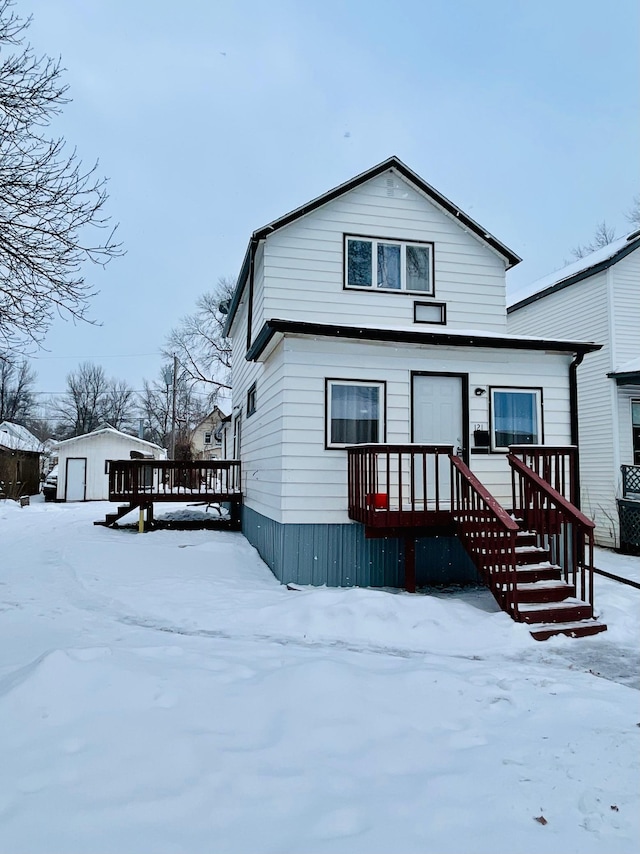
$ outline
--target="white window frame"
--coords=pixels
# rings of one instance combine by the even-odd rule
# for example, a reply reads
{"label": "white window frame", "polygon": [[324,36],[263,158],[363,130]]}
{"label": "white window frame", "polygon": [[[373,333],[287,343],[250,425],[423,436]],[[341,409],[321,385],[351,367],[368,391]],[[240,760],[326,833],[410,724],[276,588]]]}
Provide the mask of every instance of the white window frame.
{"label": "white window frame", "polygon": [[490,432],[491,452],[504,453],[508,452],[508,446],[502,446],[497,444],[495,438],[496,434],[495,413],[496,415],[495,400],[496,393],[502,393],[527,394],[535,396],[536,404],[537,435],[531,445],[537,445],[542,443],[543,433],[543,420],[542,389],[539,387],[518,387],[496,386],[490,388]]}
{"label": "white window frame", "polygon": [[325,383],[325,449],[343,449],[349,447],[354,443],[339,443],[331,441],[332,407],[332,391],[335,386],[344,386],[373,387],[379,390],[378,409],[378,443],[384,443],[386,439],[386,382],[377,380],[343,379],[328,378]]}
{"label": "white window frame", "polygon": [[208,445],[212,444],[212,439],[213,435],[212,431],[205,431],[204,434],[204,445]]}
{"label": "white window frame", "polygon": [[[407,241],[351,234],[344,234],[344,288],[370,292],[395,293],[408,293],[416,295],[434,296],[434,246],[433,242]],[[349,284],[349,241],[368,242],[372,244],[372,268],[371,285]],[[400,273],[401,279],[400,288],[383,288],[377,286],[378,268],[378,244],[400,246]],[[407,276],[406,267],[406,247],[415,247],[428,250],[429,256],[429,288],[425,290],[408,289],[406,285]]]}

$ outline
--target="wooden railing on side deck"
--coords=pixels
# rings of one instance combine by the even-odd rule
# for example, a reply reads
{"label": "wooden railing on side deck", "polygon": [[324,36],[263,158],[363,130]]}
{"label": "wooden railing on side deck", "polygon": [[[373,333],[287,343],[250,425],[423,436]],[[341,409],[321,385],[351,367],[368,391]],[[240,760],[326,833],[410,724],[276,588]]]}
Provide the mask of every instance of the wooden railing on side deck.
{"label": "wooden railing on side deck", "polygon": [[241,497],[240,478],[240,462],[232,460],[190,461],[156,460],[114,460],[108,462],[109,492],[109,501],[127,501],[138,504],[166,501],[202,500],[213,502],[239,501]]}
{"label": "wooden railing on side deck", "polygon": [[576,445],[559,446],[541,445],[511,445],[508,452],[520,458],[524,464],[534,471],[560,494],[576,507],[579,505],[578,482],[578,450]]}
{"label": "wooden railing on side deck", "polygon": [[516,593],[516,539],[519,528],[518,524],[488,491],[459,457],[451,455],[452,472],[453,514],[460,540],[477,569],[482,579],[487,585],[502,608],[518,620],[518,603]]}
{"label": "wooden railing on side deck", "polygon": [[453,450],[453,446],[408,444],[404,445],[362,444],[348,448],[348,513],[350,518],[364,524],[369,529],[416,528],[451,523],[451,479],[449,457]]}
{"label": "wooden railing on side deck", "polygon": [[513,508],[517,516],[522,519],[522,527],[536,532],[538,545],[549,548],[551,562],[561,567],[565,582],[575,585],[577,596],[593,606],[593,572],[594,522],[589,519],[563,495],[512,452],[507,457],[512,473]]}

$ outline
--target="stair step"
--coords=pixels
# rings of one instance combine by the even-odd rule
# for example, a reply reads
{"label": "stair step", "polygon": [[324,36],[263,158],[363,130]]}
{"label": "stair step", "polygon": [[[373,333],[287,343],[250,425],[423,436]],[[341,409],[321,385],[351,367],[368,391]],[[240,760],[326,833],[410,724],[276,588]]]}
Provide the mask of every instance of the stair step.
{"label": "stair step", "polygon": [[[516,566],[516,583],[533,583],[539,581],[543,581],[560,580],[562,573],[561,567],[557,565],[546,562],[541,564],[532,564]],[[491,574],[492,581],[497,584],[507,582],[506,573],[497,571]]]}
{"label": "stair step", "polygon": [[568,598],[560,602],[536,603],[519,603],[518,608],[521,621],[528,623],[538,623],[543,622],[550,623],[573,622],[589,619],[593,617],[593,611],[592,606],[582,600]]}
{"label": "stair step", "polygon": [[549,559],[549,548],[541,547],[534,545],[519,545],[515,547],[516,560],[519,565],[523,565],[532,563],[537,564]]}
{"label": "stair step", "polygon": [[545,565],[525,566],[516,568],[516,583],[533,583],[539,581],[561,580],[562,571],[561,567],[550,563]]}
{"label": "stair step", "polygon": [[596,618],[572,622],[542,623],[530,626],[530,633],[534,639],[541,641],[560,634],[575,638],[593,635],[607,630],[606,624],[599,622]]}
{"label": "stair step", "polygon": [[567,583],[561,580],[552,579],[529,582],[517,583],[516,588],[516,596],[519,603],[543,603],[560,602],[569,598],[574,598],[576,594],[575,586]]}

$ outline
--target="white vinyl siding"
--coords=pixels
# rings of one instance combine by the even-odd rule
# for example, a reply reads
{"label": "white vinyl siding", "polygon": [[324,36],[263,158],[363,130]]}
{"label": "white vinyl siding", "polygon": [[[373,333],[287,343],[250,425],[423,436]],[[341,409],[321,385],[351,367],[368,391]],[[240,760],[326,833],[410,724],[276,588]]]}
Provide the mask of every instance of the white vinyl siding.
{"label": "white vinyl siding", "polygon": [[[447,325],[454,328],[469,328],[500,332],[506,329],[505,302],[505,260],[393,172],[376,177],[267,237],[264,250],[264,298],[256,281],[254,288],[254,330],[259,329],[265,319],[276,318],[332,323],[359,323],[385,326],[413,326],[413,301],[426,295],[390,291],[372,293],[376,288],[344,288],[344,235],[359,235],[400,241],[433,243],[434,256],[434,300],[447,303]],[[387,179],[393,175],[393,190],[390,196]]]}
{"label": "white vinyl siding", "polygon": [[618,434],[617,393],[615,381],[606,376],[613,369],[611,350],[611,316],[608,299],[609,289],[608,271],[603,271],[591,277],[563,289],[507,315],[509,333],[574,339],[604,344],[600,351],[588,354],[578,369],[578,399],[581,488],[581,505],[584,512],[596,522],[596,538],[599,545],[616,546],[617,510],[616,500],[619,478],[619,445],[611,439]]}
{"label": "white vinyl siding", "polygon": [[[410,393],[411,371],[442,371],[469,373],[470,391],[470,424],[488,421],[488,396],[476,397],[472,390],[477,386],[522,384],[542,386],[545,400],[545,424],[549,420],[548,443],[567,444],[571,435],[568,399],[568,357],[548,355],[543,359],[534,353],[503,350],[482,350],[467,348],[396,347],[392,345],[290,337],[283,340],[276,351],[283,359],[284,387],[282,512],[279,521],[294,523],[347,523],[347,451],[325,450],[324,392],[325,379],[338,376],[342,379],[366,380],[372,377],[386,382],[386,422],[388,443],[406,443],[410,441]],[[471,455],[471,467],[507,508],[511,502],[510,472],[504,454]],[[255,499],[252,485],[248,483],[246,501],[253,508]]]}
{"label": "white vinyl siding", "polygon": [[640,356],[640,250],[636,250],[621,260],[611,268],[611,274],[613,278],[613,311],[614,351],[615,369]]}

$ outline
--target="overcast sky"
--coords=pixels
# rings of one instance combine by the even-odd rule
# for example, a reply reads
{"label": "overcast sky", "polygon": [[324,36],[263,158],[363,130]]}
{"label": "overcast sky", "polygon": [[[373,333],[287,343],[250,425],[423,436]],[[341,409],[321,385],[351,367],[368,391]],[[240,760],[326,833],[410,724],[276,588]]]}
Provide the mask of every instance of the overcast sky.
{"label": "overcast sky", "polygon": [[35,15],[29,36],[36,50],[62,56],[73,100],[54,127],[76,146],[86,164],[99,157],[101,172],[110,177],[108,211],[117,222],[128,254],[105,269],[88,270],[100,292],[91,307],[100,328],[57,321],[45,342],[49,352],[35,362],[40,391],[62,391],[66,374],[84,359],[102,363],[108,375],[126,379],[137,389],[160,370],[159,346],[180,316],[193,310],[196,296],[214,286],[219,276],[237,275],[251,231],[394,154],[524,259],[507,277],[511,293],[563,265],[574,245],[588,241],[603,218],[621,234],[630,228],[623,216],[640,190],[639,7],[637,0],[415,0],[271,0],[267,2],[225,0],[17,0],[17,12]]}

